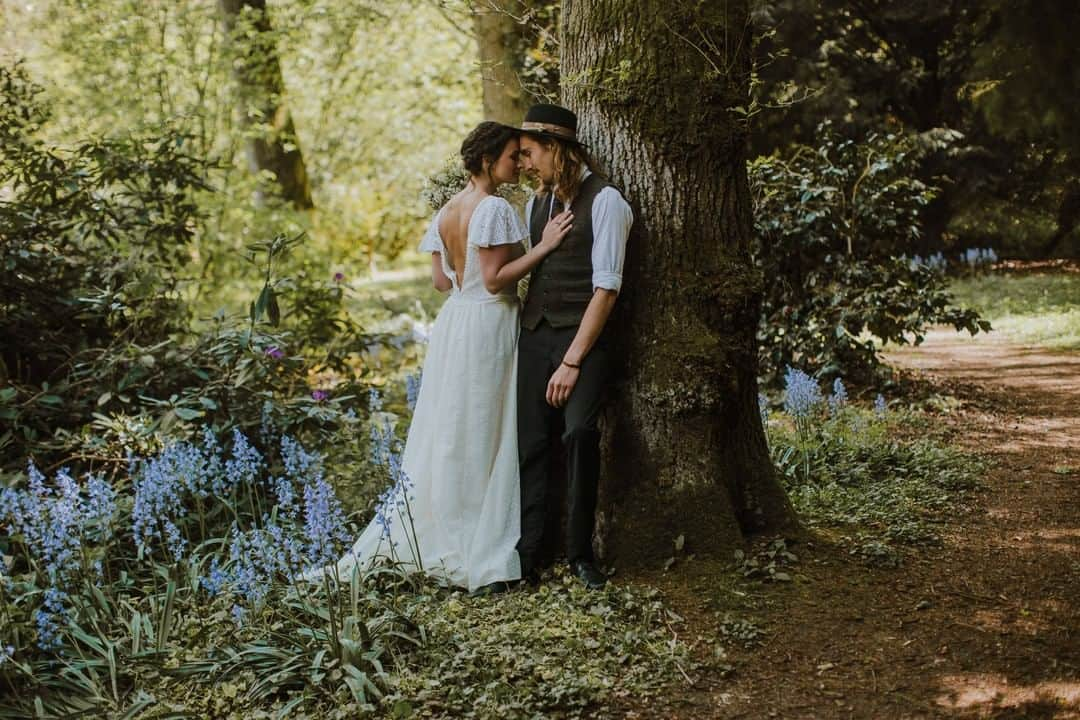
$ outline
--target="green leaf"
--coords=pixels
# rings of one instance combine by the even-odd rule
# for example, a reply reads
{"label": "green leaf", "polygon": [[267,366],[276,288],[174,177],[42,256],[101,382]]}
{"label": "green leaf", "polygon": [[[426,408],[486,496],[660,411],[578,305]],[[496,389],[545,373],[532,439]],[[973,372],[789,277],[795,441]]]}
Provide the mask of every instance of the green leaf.
{"label": "green leaf", "polygon": [[182,419],[189,421],[204,416],[205,412],[201,410],[183,407],[179,407],[174,409],[175,414]]}

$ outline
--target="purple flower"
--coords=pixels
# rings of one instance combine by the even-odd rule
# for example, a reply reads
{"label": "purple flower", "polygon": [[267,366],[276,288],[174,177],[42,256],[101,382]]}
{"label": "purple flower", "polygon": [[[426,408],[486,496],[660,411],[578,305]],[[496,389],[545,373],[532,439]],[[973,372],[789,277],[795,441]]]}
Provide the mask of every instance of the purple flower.
{"label": "purple flower", "polygon": [[311,396],[314,400],[318,402],[322,402],[328,399],[329,395],[327,391],[317,389],[317,390],[312,391]]}
{"label": "purple flower", "polygon": [[275,346],[271,346],[265,350],[265,354],[271,358],[276,360],[280,359],[284,356],[284,352],[279,348]]}
{"label": "purple flower", "polygon": [[342,272],[335,272],[333,276],[334,283],[339,283],[343,281],[345,276]]}

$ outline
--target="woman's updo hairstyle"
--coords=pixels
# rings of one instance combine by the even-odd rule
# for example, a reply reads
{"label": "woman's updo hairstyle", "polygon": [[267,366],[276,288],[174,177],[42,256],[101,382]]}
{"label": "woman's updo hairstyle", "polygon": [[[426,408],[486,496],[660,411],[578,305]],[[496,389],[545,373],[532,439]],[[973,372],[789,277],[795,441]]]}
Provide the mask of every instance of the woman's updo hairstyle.
{"label": "woman's updo hairstyle", "polygon": [[514,128],[492,121],[486,121],[481,123],[469,133],[462,143],[460,152],[465,169],[472,175],[478,175],[484,172],[484,161],[486,157],[493,164],[501,155],[507,143],[518,136],[518,131]]}

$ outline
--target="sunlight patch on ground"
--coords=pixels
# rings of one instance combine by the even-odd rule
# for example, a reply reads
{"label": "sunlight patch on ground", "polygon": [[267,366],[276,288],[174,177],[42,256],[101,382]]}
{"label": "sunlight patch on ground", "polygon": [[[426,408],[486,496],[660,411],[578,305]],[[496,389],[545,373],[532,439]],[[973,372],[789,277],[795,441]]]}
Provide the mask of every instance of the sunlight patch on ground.
{"label": "sunlight patch on ground", "polygon": [[1049,552],[1080,553],[1080,528],[1056,528],[1052,529],[1043,529],[1012,534],[1000,544],[1006,545],[1023,550],[1032,550],[1040,552]]}
{"label": "sunlight patch on ground", "polygon": [[[1015,708],[1034,703],[1046,703],[1066,709],[1066,713],[1055,715],[1059,718],[1080,718],[1080,681],[1046,681],[1027,686],[1010,684],[1007,678],[1001,675],[985,673],[968,674],[945,676],[942,680],[944,691],[936,700],[939,706],[955,710],[980,710],[987,711],[1008,708]],[[1079,712],[1067,712],[1074,709]]]}

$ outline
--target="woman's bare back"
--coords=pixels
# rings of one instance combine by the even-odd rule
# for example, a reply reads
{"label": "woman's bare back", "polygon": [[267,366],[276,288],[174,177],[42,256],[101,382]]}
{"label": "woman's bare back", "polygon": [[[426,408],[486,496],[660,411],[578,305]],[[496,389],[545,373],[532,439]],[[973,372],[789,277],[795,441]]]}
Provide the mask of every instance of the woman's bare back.
{"label": "woman's bare back", "polygon": [[469,224],[476,207],[490,195],[468,187],[451,198],[444,207],[439,217],[438,232],[449,254],[447,261],[450,268],[456,275],[458,287],[462,287],[468,242]]}

